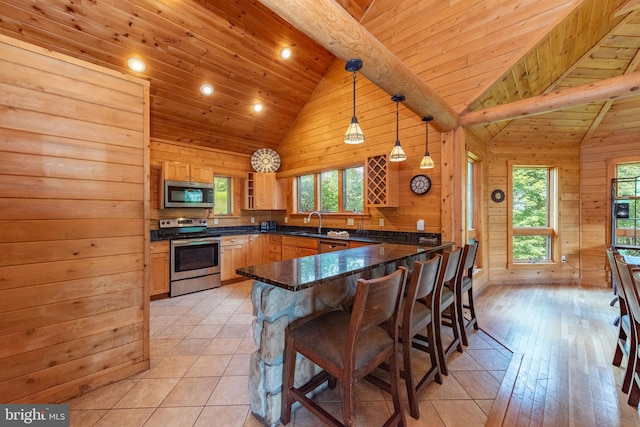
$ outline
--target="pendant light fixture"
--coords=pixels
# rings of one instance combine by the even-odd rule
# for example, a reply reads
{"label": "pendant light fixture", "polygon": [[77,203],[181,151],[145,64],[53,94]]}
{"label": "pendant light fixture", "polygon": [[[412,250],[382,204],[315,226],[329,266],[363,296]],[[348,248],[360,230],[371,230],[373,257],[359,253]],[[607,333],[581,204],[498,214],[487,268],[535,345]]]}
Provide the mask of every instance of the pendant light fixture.
{"label": "pendant light fixture", "polygon": [[344,135],[344,143],[349,144],[359,144],[364,142],[364,136],[356,117],[356,71],[360,70],[363,64],[360,59],[350,59],[345,65],[345,70],[353,73],[353,114],[350,125]]}
{"label": "pendant light fixture", "polygon": [[425,122],[425,127],[426,131],[425,135],[425,154],[420,164],[420,169],[427,169],[434,168],[434,163],[429,153],[428,146],[428,123],[433,120],[433,116],[426,116],[421,119]]}
{"label": "pendant light fixture", "polygon": [[398,108],[399,102],[405,101],[405,96],[400,94],[395,94],[390,99],[396,103],[396,138],[395,145],[392,150],[390,154],[389,161],[394,162],[398,162],[406,160],[407,156],[400,144],[399,137],[399,117]]}

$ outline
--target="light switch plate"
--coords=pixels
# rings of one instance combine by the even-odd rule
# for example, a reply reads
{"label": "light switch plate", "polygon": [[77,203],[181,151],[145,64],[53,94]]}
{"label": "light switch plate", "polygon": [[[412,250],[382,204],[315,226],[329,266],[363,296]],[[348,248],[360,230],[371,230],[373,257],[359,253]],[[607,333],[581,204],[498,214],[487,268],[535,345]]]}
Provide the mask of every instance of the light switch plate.
{"label": "light switch plate", "polygon": [[251,217],[250,221],[251,223],[255,223],[255,218],[253,217]]}
{"label": "light switch plate", "polygon": [[352,218],[348,218],[347,221],[347,225],[354,225],[354,219]]}
{"label": "light switch plate", "polygon": [[218,218],[214,218],[213,222],[215,226],[216,225],[220,222],[219,221]]}
{"label": "light switch plate", "polygon": [[384,226],[384,218],[380,218],[379,221],[379,226],[382,227]]}

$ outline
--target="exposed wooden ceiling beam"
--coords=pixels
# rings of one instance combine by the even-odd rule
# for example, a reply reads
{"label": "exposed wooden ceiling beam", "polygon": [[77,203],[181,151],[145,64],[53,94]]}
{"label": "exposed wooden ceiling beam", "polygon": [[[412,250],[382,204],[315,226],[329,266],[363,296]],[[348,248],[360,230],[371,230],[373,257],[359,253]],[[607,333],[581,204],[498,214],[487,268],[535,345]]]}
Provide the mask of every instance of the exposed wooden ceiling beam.
{"label": "exposed wooden ceiling beam", "polygon": [[580,86],[556,90],[549,93],[482,110],[470,112],[461,116],[460,123],[464,127],[487,123],[496,122],[531,116],[597,102],[602,102],[640,95],[640,72],[632,73]]}
{"label": "exposed wooden ceiling beam", "polygon": [[345,61],[356,57],[364,61],[360,73],[390,95],[403,94],[407,98],[402,104],[421,117],[431,114],[434,118],[432,125],[441,132],[453,130],[459,126],[459,116],[445,101],[378,40],[363,27],[333,0],[258,0],[264,5],[323,46],[337,57]]}

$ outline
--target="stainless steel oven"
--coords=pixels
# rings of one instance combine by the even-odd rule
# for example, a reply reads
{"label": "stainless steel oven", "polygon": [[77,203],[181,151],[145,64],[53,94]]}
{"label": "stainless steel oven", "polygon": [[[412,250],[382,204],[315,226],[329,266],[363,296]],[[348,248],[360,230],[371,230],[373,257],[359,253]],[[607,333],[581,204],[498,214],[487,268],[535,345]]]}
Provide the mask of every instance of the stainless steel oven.
{"label": "stainless steel oven", "polygon": [[173,297],[220,286],[221,257],[221,237],[208,235],[207,230],[207,219],[179,218],[175,219],[160,220],[160,235],[170,237],[170,296]]}

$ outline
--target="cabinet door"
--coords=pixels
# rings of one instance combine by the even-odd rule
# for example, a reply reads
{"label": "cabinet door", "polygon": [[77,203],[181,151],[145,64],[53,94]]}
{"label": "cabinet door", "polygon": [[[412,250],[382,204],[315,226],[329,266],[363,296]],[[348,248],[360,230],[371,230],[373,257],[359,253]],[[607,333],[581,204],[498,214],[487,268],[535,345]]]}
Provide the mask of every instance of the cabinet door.
{"label": "cabinet door", "polygon": [[150,275],[149,280],[150,292],[150,296],[165,294],[169,293],[169,243],[165,240],[160,242],[153,242],[150,246]]}
{"label": "cabinet door", "polygon": [[276,182],[275,177],[275,173],[254,173],[255,205],[255,209],[275,209],[275,186]]}
{"label": "cabinet door", "polygon": [[163,177],[165,180],[186,181],[190,181],[190,165],[185,163],[175,162],[163,162]]}
{"label": "cabinet door", "polygon": [[261,264],[265,262],[265,255],[264,246],[265,248],[266,235],[253,234],[248,236],[248,242],[246,254],[246,266],[256,265]]}
{"label": "cabinet door", "polygon": [[210,183],[214,181],[213,168],[208,166],[196,165],[191,165],[190,181],[197,182],[205,182]]}
{"label": "cabinet door", "polygon": [[235,271],[238,268],[246,266],[246,249],[248,240],[246,235],[242,235],[240,236],[235,236],[223,237],[221,243],[221,280],[223,281],[240,277]]}

